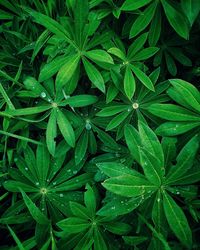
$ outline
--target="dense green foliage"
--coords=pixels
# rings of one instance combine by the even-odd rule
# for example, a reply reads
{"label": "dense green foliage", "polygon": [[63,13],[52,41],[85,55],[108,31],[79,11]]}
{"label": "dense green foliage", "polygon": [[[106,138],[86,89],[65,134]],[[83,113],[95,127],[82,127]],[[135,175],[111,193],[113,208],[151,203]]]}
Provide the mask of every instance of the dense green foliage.
{"label": "dense green foliage", "polygon": [[0,156],[0,249],[25,250],[33,249],[44,250],[124,250],[169,250],[200,249],[200,241],[199,237],[200,203],[198,189],[200,181],[200,160],[199,153],[200,131],[200,87],[199,83],[200,69],[200,0],[0,0]]}

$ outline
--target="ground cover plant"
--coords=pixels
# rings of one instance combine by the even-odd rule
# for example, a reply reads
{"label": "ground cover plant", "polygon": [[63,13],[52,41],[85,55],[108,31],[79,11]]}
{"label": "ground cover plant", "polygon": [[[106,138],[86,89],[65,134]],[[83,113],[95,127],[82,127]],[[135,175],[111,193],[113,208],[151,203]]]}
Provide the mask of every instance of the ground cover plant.
{"label": "ground cover plant", "polygon": [[200,69],[200,0],[0,0],[0,181],[0,249],[77,250],[169,250],[200,249],[200,198],[199,194],[200,172],[200,87],[199,83]]}

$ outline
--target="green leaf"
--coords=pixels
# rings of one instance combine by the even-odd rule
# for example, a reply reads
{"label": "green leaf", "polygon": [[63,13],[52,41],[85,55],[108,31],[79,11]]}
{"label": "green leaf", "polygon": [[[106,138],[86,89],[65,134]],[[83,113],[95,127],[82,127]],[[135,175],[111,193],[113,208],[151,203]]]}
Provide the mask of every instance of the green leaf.
{"label": "green leaf", "polygon": [[39,82],[45,82],[43,81],[47,80],[57,73],[61,67],[67,63],[70,60],[71,56],[71,55],[69,56],[59,56],[52,60],[52,61],[45,64],[44,65],[41,70],[39,76]]}
{"label": "green leaf", "polygon": [[125,93],[130,100],[133,96],[134,95],[136,86],[135,85],[135,80],[131,70],[130,67],[127,66],[126,68],[124,80],[124,89]]}
{"label": "green leaf", "polygon": [[131,226],[125,223],[121,222],[111,222],[109,223],[104,226],[106,230],[110,231],[111,233],[119,235],[123,235],[128,234],[129,231],[130,233],[131,227]]}
{"label": "green leaf", "polygon": [[71,217],[66,219],[65,219],[58,222],[57,225],[60,228],[65,232],[69,233],[70,234],[82,232],[89,228],[90,226],[89,222],[85,219],[83,219],[75,217]]}
{"label": "green leaf", "polygon": [[126,56],[123,52],[123,51],[118,48],[114,47],[113,47],[109,49],[108,52],[108,53],[112,54],[117,57],[124,61],[126,60]]}
{"label": "green leaf", "polygon": [[107,190],[116,194],[127,197],[135,197],[143,195],[148,192],[152,192],[156,190],[158,188],[143,178],[134,176],[127,175],[123,175],[123,176],[114,177],[107,180],[102,184]]}
{"label": "green leaf", "polygon": [[192,244],[192,233],[190,228],[186,217],[182,210],[170,196],[165,192],[164,191],[163,196],[164,200],[163,201],[164,209],[166,218],[171,229],[177,237],[186,247],[190,248]]}
{"label": "green leaf", "polygon": [[69,97],[66,102],[66,104],[68,104],[72,107],[84,107],[95,103],[99,100],[98,99],[96,96],[92,95],[78,95],[70,97]]}
{"label": "green leaf", "polygon": [[51,112],[47,126],[46,133],[46,141],[47,147],[51,155],[54,156],[55,152],[56,144],[55,138],[57,137],[57,114],[56,109],[53,109]]}
{"label": "green leaf", "polygon": [[190,38],[189,37],[189,30],[186,18],[185,17],[181,12],[177,10],[170,4],[168,0],[161,0],[162,5],[164,9],[166,16],[170,24],[177,33],[182,37],[186,39]]}
{"label": "green leaf", "polygon": [[121,112],[126,110],[127,109],[127,105],[116,105],[114,106],[106,107],[102,109],[102,110],[95,114],[98,116],[103,117],[107,117],[115,115]]}
{"label": "green leaf", "polygon": [[74,202],[70,201],[70,208],[74,216],[87,220],[90,219],[90,214],[84,206],[76,202]]}
{"label": "green leaf", "polygon": [[156,134],[164,136],[174,136],[182,134],[188,131],[192,130],[192,129],[200,126],[200,122],[165,122],[156,129]]}
{"label": "green leaf", "polygon": [[41,225],[45,224],[43,225],[49,224],[49,220],[47,218],[39,209],[33,202],[26,194],[25,192],[21,190],[21,191],[23,198],[24,201],[30,213],[33,218],[38,224],[43,224]]}
{"label": "green leaf", "polygon": [[106,128],[106,131],[111,130],[115,128],[121,124],[127,117],[127,115],[128,117],[130,113],[127,111],[125,111],[121,113],[114,117],[109,123]]}
{"label": "green leaf", "polygon": [[137,67],[133,65],[131,65],[131,68],[133,72],[136,76],[141,82],[144,85],[150,90],[153,91],[155,91],[154,86],[150,78],[142,71]]}
{"label": "green leaf", "polygon": [[88,76],[90,80],[98,89],[104,93],[105,93],[105,87],[104,80],[101,74],[96,67],[89,62],[86,58],[84,58],[82,59],[84,67]]}
{"label": "green leaf", "polygon": [[61,89],[64,85],[68,83],[68,82],[72,77],[77,68],[80,61],[80,56],[77,54],[70,56],[69,60],[62,66],[57,75],[56,80],[56,87],[57,89]]}
{"label": "green leaf", "polygon": [[159,48],[155,47],[151,47],[143,49],[136,54],[134,55],[133,60],[134,61],[140,61],[145,60],[151,57],[158,52]]}
{"label": "green leaf", "polygon": [[122,237],[126,244],[127,244],[131,246],[135,246],[142,243],[147,240],[148,240],[148,238],[144,236],[124,236]]}
{"label": "green leaf", "polygon": [[39,146],[37,147],[36,156],[36,164],[35,168],[38,174],[38,178],[43,186],[44,185],[46,184],[47,175],[49,170],[50,164],[50,156],[48,151],[46,147],[44,146]]}
{"label": "green leaf", "polygon": [[146,178],[153,184],[159,187],[160,186],[162,182],[163,172],[161,168],[162,168],[162,166],[157,158],[150,154],[147,150],[141,149],[140,151],[141,165],[144,171]]}
{"label": "green leaf", "polygon": [[141,142],[139,134],[137,130],[131,125],[126,125],[125,128],[125,137],[127,145],[132,155],[137,162],[140,162],[140,160],[139,147],[141,146]]}
{"label": "green leaf", "polygon": [[199,138],[196,134],[182,149],[176,158],[177,162],[175,166],[173,166],[168,174],[167,179],[167,183],[170,183],[174,181],[185,174],[192,166],[194,162],[195,157],[199,147]]}
{"label": "green leaf", "polygon": [[75,145],[75,136],[74,131],[71,125],[71,124],[65,115],[59,110],[57,112],[57,121],[59,129],[67,143],[72,147],[76,146]]}
{"label": "green leaf", "polygon": [[83,132],[78,141],[76,145],[75,152],[75,163],[78,164],[81,162],[85,155],[88,147],[88,134],[87,132]]}
{"label": "green leaf", "polygon": [[122,9],[120,10],[129,11],[137,10],[137,9],[142,7],[146,5],[152,1],[153,0],[136,0],[134,1],[130,0],[126,0],[123,4],[121,8]]}
{"label": "green leaf", "polygon": [[90,59],[91,60],[95,62],[99,62],[111,64],[114,64],[112,57],[105,51],[104,50],[94,49],[96,50],[91,50],[84,53],[84,55]]}
{"label": "green leaf", "polygon": [[11,234],[19,249],[20,250],[26,250],[26,249],[23,245],[19,238],[18,237],[12,229],[11,227],[7,226],[10,232],[10,234]]}
{"label": "green leaf", "polygon": [[196,0],[181,0],[181,6],[184,13],[187,17],[189,21],[191,26],[192,26],[199,13],[200,9],[200,2]]}
{"label": "green leaf", "polygon": [[162,18],[161,13],[162,13],[159,5],[158,5],[155,12],[153,19],[150,26],[148,40],[150,46],[155,46],[157,43],[160,37],[161,31],[161,22]]}
{"label": "green leaf", "polygon": [[141,140],[141,142],[144,148],[145,149],[160,161],[161,168],[164,164],[164,156],[162,148],[160,143],[157,137],[153,131],[149,128],[149,126],[144,123],[140,121],[139,121],[138,125],[139,129],[139,133]]}
{"label": "green leaf", "polygon": [[134,41],[128,49],[128,60],[132,60],[137,52],[141,50],[143,47],[147,39],[148,35],[147,31],[146,33],[144,33],[141,35],[136,39]]}
{"label": "green leaf", "polygon": [[155,1],[146,8],[139,16],[135,21],[132,26],[130,32],[129,38],[133,38],[139,34],[141,32],[148,26],[151,21],[153,17],[157,6],[157,2]]}
{"label": "green leaf", "polygon": [[99,227],[95,227],[94,230],[94,246],[95,248],[93,249],[98,250],[106,250],[108,249],[105,241],[102,235],[102,234],[98,228]]}
{"label": "green leaf", "polygon": [[100,170],[104,172],[107,176],[112,177],[116,177],[124,175],[138,176],[141,177],[142,175],[140,173],[133,169],[129,168],[126,166],[120,163],[114,162],[104,162],[102,163],[98,163],[97,165]]}
{"label": "green leaf", "polygon": [[178,93],[182,96],[181,97],[184,101],[187,104],[193,108],[197,111],[200,112],[200,94],[196,87],[189,83],[185,81],[178,79],[171,79],[170,82]]}
{"label": "green leaf", "polygon": [[149,112],[161,118],[166,119],[172,121],[200,121],[200,117],[196,114],[186,109],[181,107],[174,104],[153,104],[148,107]]}
{"label": "green leaf", "polygon": [[22,8],[27,12],[33,17],[34,17],[34,21],[39,24],[43,26],[47,29],[49,30],[61,38],[68,40],[68,35],[69,35],[67,31],[63,26],[53,19],[39,12],[33,10],[29,8],[23,6]]}
{"label": "green leaf", "polygon": [[50,109],[51,107],[51,105],[43,105],[45,106],[41,106],[26,108],[17,109],[13,110],[7,110],[0,113],[0,114],[4,116],[4,115],[8,116],[6,115],[13,116],[20,116],[31,115],[41,113]]}
{"label": "green leaf", "polygon": [[95,193],[93,188],[88,184],[86,186],[87,191],[84,194],[84,202],[90,214],[90,216],[95,214],[96,212],[96,205],[97,207],[96,200],[96,193]]}

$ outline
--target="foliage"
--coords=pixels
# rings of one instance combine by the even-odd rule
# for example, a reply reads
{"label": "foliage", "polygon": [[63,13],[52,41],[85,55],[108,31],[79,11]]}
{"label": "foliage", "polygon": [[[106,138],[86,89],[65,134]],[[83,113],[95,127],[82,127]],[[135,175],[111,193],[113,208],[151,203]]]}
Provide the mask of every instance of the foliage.
{"label": "foliage", "polygon": [[167,250],[200,249],[199,233],[200,205],[198,189],[200,180],[199,157],[200,127],[200,96],[198,80],[200,73],[199,47],[200,17],[200,2],[196,0],[90,0],[0,0],[0,142],[0,209],[1,249],[80,250],[107,250],[130,249]]}

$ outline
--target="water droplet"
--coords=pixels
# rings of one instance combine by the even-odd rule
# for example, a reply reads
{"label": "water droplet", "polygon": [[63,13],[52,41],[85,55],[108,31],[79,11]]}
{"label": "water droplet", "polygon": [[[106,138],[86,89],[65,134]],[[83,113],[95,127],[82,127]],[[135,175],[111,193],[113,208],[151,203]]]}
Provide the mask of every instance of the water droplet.
{"label": "water droplet", "polygon": [[159,199],[158,197],[157,202],[160,202],[160,198]]}
{"label": "water droplet", "polygon": [[178,195],[181,193],[178,191],[175,193]]}
{"label": "water droplet", "polygon": [[53,185],[56,185],[56,182],[53,182]]}
{"label": "water droplet", "polygon": [[62,193],[58,195],[61,197],[65,197],[64,196]]}
{"label": "water droplet", "polygon": [[67,172],[69,173],[73,170],[70,169],[68,169]]}
{"label": "water droplet", "polygon": [[121,201],[121,204],[125,203],[123,202],[125,201]]}
{"label": "water droplet", "polygon": [[17,162],[18,160],[17,156],[15,159],[14,157],[14,162]]}
{"label": "water droplet", "polygon": [[114,210],[115,208],[115,206],[112,206],[111,209]]}
{"label": "water droplet", "polygon": [[43,211],[46,209],[44,208],[40,209]]}
{"label": "water droplet", "polygon": [[28,171],[28,169],[29,168],[25,167],[25,170]]}
{"label": "water droplet", "polygon": [[46,93],[44,92],[42,92],[41,95],[42,98],[45,98],[46,97]]}
{"label": "water droplet", "polygon": [[75,170],[74,169],[73,174],[77,174],[77,170]]}
{"label": "water droplet", "polygon": [[116,157],[120,157],[121,155],[118,153],[115,154]]}
{"label": "water droplet", "polygon": [[36,182],[35,185],[38,186],[39,184],[39,182]]}
{"label": "water droplet", "polygon": [[133,109],[129,108],[127,110],[128,112],[132,112],[130,111]]}

